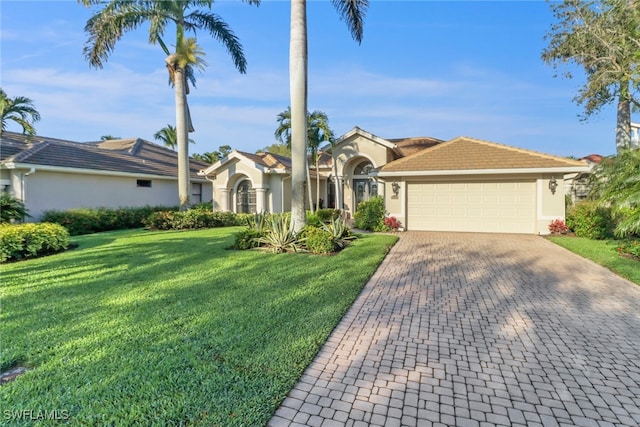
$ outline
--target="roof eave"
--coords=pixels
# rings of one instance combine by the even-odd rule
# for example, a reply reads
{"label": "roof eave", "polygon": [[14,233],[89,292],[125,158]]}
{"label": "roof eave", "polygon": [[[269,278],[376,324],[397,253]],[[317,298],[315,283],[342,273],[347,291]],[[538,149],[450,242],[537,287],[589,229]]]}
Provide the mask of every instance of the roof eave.
{"label": "roof eave", "polygon": [[441,176],[464,175],[487,175],[541,173],[561,173],[584,172],[588,172],[590,168],[582,166],[573,166],[570,167],[536,168],[523,168],[501,169],[480,169],[458,170],[439,170],[417,171],[380,171],[374,176],[387,177],[416,176]]}
{"label": "roof eave", "polygon": [[[103,170],[90,169],[55,166],[37,164],[8,162],[1,165],[7,169],[29,169],[34,168],[38,171],[43,171],[92,175],[102,175],[123,177],[140,178],[154,179],[177,180],[177,176],[126,172]],[[205,179],[198,180],[196,177],[196,182],[206,182]]]}

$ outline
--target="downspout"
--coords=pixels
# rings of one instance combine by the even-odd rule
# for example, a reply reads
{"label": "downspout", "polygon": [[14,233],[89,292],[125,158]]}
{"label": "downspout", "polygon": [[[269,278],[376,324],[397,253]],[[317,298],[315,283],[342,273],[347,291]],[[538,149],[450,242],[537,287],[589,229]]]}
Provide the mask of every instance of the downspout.
{"label": "downspout", "polygon": [[26,182],[25,178],[28,176],[33,175],[36,171],[35,167],[32,167],[27,173],[23,173],[21,177],[21,198],[22,202],[26,204],[26,193],[25,186]]}

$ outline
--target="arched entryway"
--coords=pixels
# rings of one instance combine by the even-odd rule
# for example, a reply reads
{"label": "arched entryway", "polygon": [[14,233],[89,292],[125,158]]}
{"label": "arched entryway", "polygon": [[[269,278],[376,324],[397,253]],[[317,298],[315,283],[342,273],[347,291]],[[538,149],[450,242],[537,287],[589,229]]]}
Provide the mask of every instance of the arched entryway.
{"label": "arched entryway", "polygon": [[235,210],[236,213],[256,213],[256,190],[252,186],[252,182],[248,179],[242,179],[238,184],[236,188],[236,195],[235,199],[236,203]]}
{"label": "arched entryway", "polygon": [[352,187],[353,191],[354,211],[357,210],[358,204],[378,195],[378,184],[370,174],[374,168],[373,164],[367,159],[365,159],[356,164],[352,175],[353,183]]}

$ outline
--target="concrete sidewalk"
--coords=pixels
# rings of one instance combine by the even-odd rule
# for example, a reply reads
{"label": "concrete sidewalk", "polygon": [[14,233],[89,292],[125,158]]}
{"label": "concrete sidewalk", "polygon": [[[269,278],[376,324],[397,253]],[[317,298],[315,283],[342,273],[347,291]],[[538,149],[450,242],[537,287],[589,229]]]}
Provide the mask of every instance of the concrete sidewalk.
{"label": "concrete sidewalk", "polygon": [[405,232],[402,236],[269,423],[268,426],[557,426],[640,426],[640,287],[537,236],[457,233]]}

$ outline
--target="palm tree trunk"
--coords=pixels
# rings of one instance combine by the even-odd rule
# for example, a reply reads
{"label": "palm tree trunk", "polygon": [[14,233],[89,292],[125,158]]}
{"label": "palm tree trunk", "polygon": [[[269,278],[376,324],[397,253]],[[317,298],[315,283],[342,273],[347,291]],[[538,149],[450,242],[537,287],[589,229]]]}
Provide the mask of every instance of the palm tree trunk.
{"label": "palm tree trunk", "polygon": [[183,211],[188,209],[190,202],[190,179],[188,145],[187,108],[185,89],[185,78],[184,69],[175,64],[174,66],[175,72],[175,79],[174,84],[175,92],[176,114],[176,128],[178,161],[178,193],[180,210]]}
{"label": "palm tree trunk", "polygon": [[298,232],[306,225],[306,214],[304,206],[304,194],[305,172],[307,161],[306,157],[307,119],[307,39],[306,16],[306,0],[291,0],[290,46],[290,87],[291,109],[291,138],[292,160],[292,190],[291,194],[292,210],[291,214],[293,231]]}
{"label": "palm tree trunk", "polygon": [[620,83],[620,94],[618,99],[617,112],[616,137],[616,151],[618,154],[622,151],[631,147],[631,120],[629,94],[629,82]]}
{"label": "palm tree trunk", "polygon": [[316,152],[314,156],[315,160],[316,181],[316,201],[317,199],[316,207],[317,209],[321,209],[320,202],[320,176],[318,172],[318,164],[319,156],[317,152]]}
{"label": "palm tree trunk", "polygon": [[314,213],[313,198],[311,186],[310,167],[308,160],[308,158],[306,158],[306,182],[307,192],[309,204],[309,210]]}

